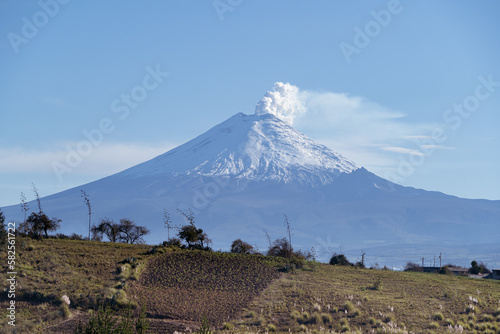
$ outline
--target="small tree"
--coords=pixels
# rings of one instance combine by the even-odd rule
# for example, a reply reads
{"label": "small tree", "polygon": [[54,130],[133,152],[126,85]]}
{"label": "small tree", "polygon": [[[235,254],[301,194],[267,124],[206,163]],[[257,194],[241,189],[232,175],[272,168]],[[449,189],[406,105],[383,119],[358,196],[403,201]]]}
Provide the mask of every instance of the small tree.
{"label": "small tree", "polygon": [[192,249],[200,249],[209,250],[208,244],[211,242],[207,235],[202,229],[198,229],[195,224],[194,216],[193,212],[189,209],[185,211],[178,209],[178,212],[187,220],[188,224],[181,227],[178,233],[178,237],[186,242],[187,248]]}
{"label": "small tree", "polygon": [[42,236],[42,232],[44,233],[46,238],[48,238],[48,231],[56,231],[60,226],[61,220],[56,218],[49,219],[47,215],[42,212],[38,213],[33,212],[28,218],[27,221],[28,225],[26,226],[28,234],[32,234],[33,237],[38,237]]}
{"label": "small tree", "polygon": [[474,260],[471,262],[471,266],[469,269],[469,273],[476,275],[482,273],[488,273],[490,272],[487,268],[485,264],[482,261],[480,264],[476,263],[478,262]]}
{"label": "small tree", "polygon": [[120,233],[119,224],[115,223],[112,219],[106,218],[99,220],[99,225],[97,225],[94,229],[96,235],[106,235],[109,241],[112,242],[119,242],[120,240]]}
{"label": "small tree", "polygon": [[143,237],[151,232],[144,226],[137,226],[132,220],[126,219],[121,219],[119,226],[120,240],[130,244],[137,243],[144,243]]}
{"label": "small tree", "polygon": [[89,240],[96,241],[102,241],[104,233],[104,232],[100,227],[99,225],[93,225],[91,228],[91,239]]}
{"label": "small tree", "polygon": [[7,244],[8,236],[7,230],[5,224],[5,217],[2,211],[0,209],[0,246]]}
{"label": "small tree", "polygon": [[255,252],[254,247],[251,245],[245,242],[240,239],[235,239],[237,240],[234,240],[231,246],[231,253],[244,254],[254,254]]}

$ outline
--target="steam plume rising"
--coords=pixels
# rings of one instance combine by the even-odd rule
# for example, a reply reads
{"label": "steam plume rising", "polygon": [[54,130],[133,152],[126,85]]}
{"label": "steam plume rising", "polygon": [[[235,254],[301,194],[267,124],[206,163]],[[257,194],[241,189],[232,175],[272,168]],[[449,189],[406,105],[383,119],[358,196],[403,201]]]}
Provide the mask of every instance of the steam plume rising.
{"label": "steam plume rising", "polygon": [[281,119],[291,126],[295,116],[300,113],[304,112],[305,108],[300,99],[298,87],[291,85],[288,83],[276,82],[273,87],[273,91],[268,91],[262,99],[256,104],[255,114],[259,115],[269,113]]}

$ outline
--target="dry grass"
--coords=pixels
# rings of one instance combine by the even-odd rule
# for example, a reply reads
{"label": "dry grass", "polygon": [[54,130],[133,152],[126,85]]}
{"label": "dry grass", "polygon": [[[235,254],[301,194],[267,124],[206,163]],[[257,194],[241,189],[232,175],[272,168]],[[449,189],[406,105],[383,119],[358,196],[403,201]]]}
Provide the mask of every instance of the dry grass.
{"label": "dry grass", "polygon": [[[148,250],[149,246],[143,245],[133,245],[56,239],[40,240],[18,237],[16,245],[17,258],[16,262],[18,275],[17,280],[16,303],[17,307],[16,328],[19,333],[34,333],[46,325],[61,321],[70,316],[75,311],[79,309],[85,310],[95,305],[98,300],[109,300],[123,288],[117,280],[117,268],[126,257],[135,257],[138,262],[144,262],[150,257],[143,254]],[[0,317],[0,333],[8,333],[10,329],[6,324],[7,317]],[[68,310],[61,306],[60,298],[65,294],[70,298],[71,304]],[[0,294],[0,308],[5,311],[7,303],[5,294]],[[6,271],[4,266],[0,276],[2,283],[6,278]],[[0,253],[0,261],[6,262],[6,253]]]}
{"label": "dry grass", "polygon": [[[212,321],[211,327],[224,332],[315,332],[376,333],[380,332],[447,333],[500,333],[500,282],[443,275],[396,272],[324,265],[311,265],[309,269],[278,275],[276,269],[280,262],[266,258],[214,253],[180,252],[165,254],[145,255],[150,246],[62,240],[49,240],[35,241],[18,237],[17,248],[18,254],[17,333],[48,333],[47,326],[61,322],[61,328],[71,328],[78,319],[85,319],[87,310],[100,300],[113,300],[117,303],[126,304],[136,296],[139,303],[147,304],[153,333],[194,330],[199,324],[200,315],[207,315]],[[59,300],[64,293],[70,297],[71,305],[66,309]],[[7,318],[3,315],[0,319],[0,333],[10,333],[5,325]],[[1,294],[0,306],[4,311],[6,306],[5,294]],[[2,281],[6,279],[4,270],[0,275]],[[1,253],[0,261],[5,261],[5,253]]]}
{"label": "dry grass", "polygon": [[[462,325],[466,330],[492,330],[494,334],[499,325],[496,320],[495,315],[500,302],[500,282],[459,277],[418,273],[409,273],[363,269],[325,265],[321,265],[316,271],[299,271],[277,280],[259,297],[252,303],[250,310],[262,315],[265,323],[272,323],[278,332],[295,332],[304,330],[303,325],[309,331],[327,331],[344,332],[349,330],[364,333],[382,331],[425,333],[432,331],[436,333],[448,333],[448,325]],[[319,308],[330,315],[331,321],[317,323],[304,321],[304,313],[312,314]],[[466,309],[470,302],[469,295],[479,300],[476,310],[480,308],[481,317],[467,319]],[[237,328],[256,331],[245,319],[241,318],[233,321]],[[374,282],[381,282],[384,288],[380,290],[373,289]]]}

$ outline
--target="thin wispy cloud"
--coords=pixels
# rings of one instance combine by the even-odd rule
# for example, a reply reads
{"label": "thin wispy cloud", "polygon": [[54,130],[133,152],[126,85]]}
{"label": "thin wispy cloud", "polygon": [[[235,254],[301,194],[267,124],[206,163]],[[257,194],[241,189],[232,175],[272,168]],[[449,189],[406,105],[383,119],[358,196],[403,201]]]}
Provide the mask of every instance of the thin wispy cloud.
{"label": "thin wispy cloud", "polygon": [[359,164],[375,171],[395,167],[403,154],[425,155],[418,149],[422,146],[418,142],[431,137],[426,135],[436,125],[410,122],[404,112],[388,108],[362,97],[345,93],[303,91],[299,93],[305,111],[297,115],[294,120],[294,125],[303,132]]}
{"label": "thin wispy cloud", "polygon": [[410,155],[425,156],[423,155],[425,154],[420,151],[406,148],[402,147],[384,147],[380,150],[391,152],[405,154]]}
{"label": "thin wispy cloud", "polygon": [[421,149],[422,148],[426,150],[438,149],[441,150],[453,150],[457,148],[443,145],[434,145],[430,144],[428,145],[421,145]]}
{"label": "thin wispy cloud", "polygon": [[[71,174],[78,175],[91,175],[100,177],[109,175],[118,172],[155,157],[174,147],[172,144],[152,145],[142,144],[112,143],[110,144],[104,144],[94,148],[93,152],[88,156],[84,157],[79,165],[72,170]],[[68,148],[75,147],[76,143],[59,144],[56,148],[34,150],[30,150],[22,148],[0,148],[0,173],[32,173],[53,174],[53,169],[52,164],[55,162],[64,163],[68,154]]]}

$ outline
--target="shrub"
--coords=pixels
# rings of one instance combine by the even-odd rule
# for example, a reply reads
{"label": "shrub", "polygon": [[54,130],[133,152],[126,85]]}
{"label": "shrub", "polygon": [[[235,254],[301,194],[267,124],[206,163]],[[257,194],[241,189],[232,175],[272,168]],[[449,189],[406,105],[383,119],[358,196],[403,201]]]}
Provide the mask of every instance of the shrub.
{"label": "shrub", "polygon": [[370,317],[368,320],[368,323],[371,325],[375,325],[376,323],[376,319],[374,317]]}
{"label": "shrub", "polygon": [[482,316],[482,320],[486,322],[494,322],[495,320],[494,316],[489,314],[483,314]]}
{"label": "shrub", "polygon": [[323,313],[321,314],[322,322],[326,323],[330,323],[332,322],[332,318],[330,314],[326,313]]}
{"label": "shrub", "polygon": [[255,311],[249,311],[246,316],[248,318],[255,318],[257,315]]}
{"label": "shrub", "polygon": [[163,242],[163,246],[169,246],[181,248],[182,247],[182,243],[180,239],[176,238],[171,238],[166,241]]}
{"label": "shrub", "polygon": [[466,314],[471,314],[478,313],[479,311],[478,307],[471,304],[469,304],[468,306],[467,304],[466,311],[465,309]]}
{"label": "shrub", "polygon": [[290,315],[290,316],[292,319],[296,319],[300,317],[300,312],[296,310],[293,310]]}
{"label": "shrub", "polygon": [[444,324],[447,326],[454,326],[454,321],[451,319],[447,318],[446,320],[445,318]]}
{"label": "shrub", "polygon": [[452,273],[448,266],[445,266],[441,267],[438,273],[440,274],[447,275],[451,275]]}
{"label": "shrub", "polygon": [[231,253],[244,254],[251,254],[255,253],[254,248],[253,246],[245,242],[240,239],[237,239],[232,242],[231,249]]}
{"label": "shrub", "polygon": [[382,281],[380,277],[379,276],[373,284],[372,287],[373,290],[377,290],[378,291],[382,289]]}
{"label": "shrub", "polygon": [[83,236],[75,233],[72,233],[69,237],[70,240],[83,240]]}
{"label": "shrub", "polygon": [[443,314],[440,312],[438,312],[434,314],[432,318],[434,320],[438,321],[442,321],[444,318]]}
{"label": "shrub", "polygon": [[352,266],[352,262],[351,264],[347,259],[344,254],[336,254],[335,252],[329,262],[330,265],[333,265]]}
{"label": "shrub", "polygon": [[387,323],[392,322],[394,321],[393,317],[389,315],[387,316],[385,316],[383,320],[383,322]]}
{"label": "shrub", "polygon": [[271,332],[276,332],[276,328],[277,329],[275,325],[271,324],[269,324],[268,327],[268,331]]}
{"label": "shrub", "polygon": [[309,312],[305,311],[297,318],[297,321],[301,324],[305,324],[309,323],[310,319],[310,315]]}
{"label": "shrub", "polygon": [[353,303],[349,301],[347,301],[344,305],[344,310],[348,311],[349,313],[355,310],[355,307]]}
{"label": "shrub", "polygon": [[72,314],[70,310],[69,311],[69,307],[66,303],[62,303],[61,306],[61,311],[64,318],[64,319],[68,319],[72,317]]}
{"label": "shrub", "polygon": [[315,312],[315,314],[314,312],[310,318],[309,323],[316,324],[322,324],[323,322],[322,318],[320,314]]}
{"label": "shrub", "polygon": [[223,325],[223,330],[232,330],[234,327],[235,326],[231,323],[229,323],[225,322]]}
{"label": "shrub", "polygon": [[500,316],[500,307],[496,309],[493,313],[494,316]]}
{"label": "shrub", "polygon": [[438,329],[439,327],[439,323],[435,322],[431,322],[429,326],[429,328],[434,329]]}
{"label": "shrub", "polygon": [[404,271],[411,272],[423,272],[423,268],[419,265],[410,261],[408,261],[405,267]]}
{"label": "shrub", "polygon": [[279,238],[281,239],[277,239],[273,242],[268,250],[267,255],[276,257],[289,258],[291,254],[290,253],[291,248],[289,242],[286,238]]}
{"label": "shrub", "polygon": [[[88,323],[84,325],[79,321],[74,332],[76,334],[101,333],[113,334],[132,333],[136,332],[138,334],[145,334],[149,327],[149,323],[146,317],[146,310],[143,308],[139,318],[134,318],[133,313],[130,308],[124,311],[120,314],[115,313],[110,308],[105,308],[101,305],[97,311],[92,313]],[[121,314],[121,318],[117,317]]]}

